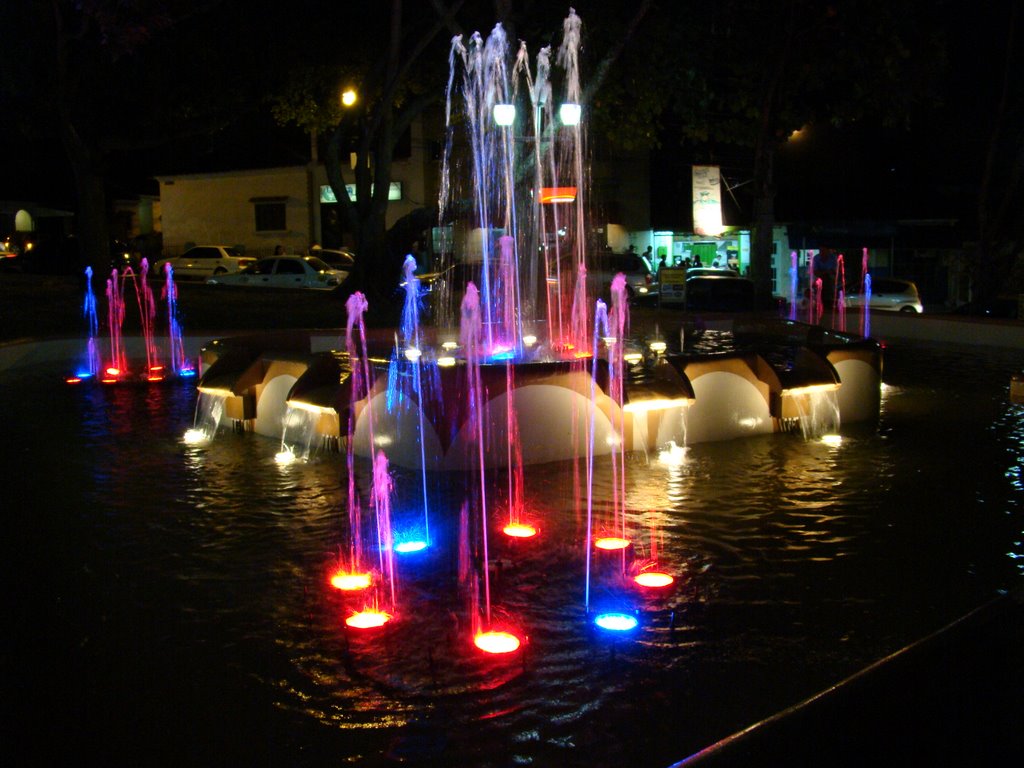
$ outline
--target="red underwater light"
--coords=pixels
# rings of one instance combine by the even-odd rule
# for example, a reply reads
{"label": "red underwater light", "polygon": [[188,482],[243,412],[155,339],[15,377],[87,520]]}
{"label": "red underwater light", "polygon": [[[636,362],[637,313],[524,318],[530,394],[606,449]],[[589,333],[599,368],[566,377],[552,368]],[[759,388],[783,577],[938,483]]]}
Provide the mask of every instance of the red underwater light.
{"label": "red underwater light", "polygon": [[521,644],[520,639],[510,633],[501,631],[478,632],[474,637],[474,643],[481,651],[491,654],[503,654],[510,653],[518,649]]}
{"label": "red underwater light", "polygon": [[357,591],[365,589],[369,587],[371,583],[371,577],[369,573],[351,573],[342,571],[338,571],[331,576],[330,581],[331,585],[338,590],[347,591]]}
{"label": "red underwater light", "polygon": [[646,571],[638,574],[634,577],[634,581],[637,585],[649,588],[663,588],[671,585],[674,581],[674,577],[667,573],[658,571]]}
{"label": "red underwater light", "polygon": [[627,539],[619,537],[602,537],[594,540],[594,546],[599,549],[610,551],[621,550],[629,546],[631,542]]}
{"label": "red underwater light", "polygon": [[392,616],[385,612],[373,610],[365,610],[353,614],[346,619],[345,624],[350,627],[357,629],[368,629],[379,628],[391,620]]}
{"label": "red underwater light", "polygon": [[512,538],[529,538],[537,535],[537,529],[533,526],[522,523],[513,523],[503,527],[503,533]]}

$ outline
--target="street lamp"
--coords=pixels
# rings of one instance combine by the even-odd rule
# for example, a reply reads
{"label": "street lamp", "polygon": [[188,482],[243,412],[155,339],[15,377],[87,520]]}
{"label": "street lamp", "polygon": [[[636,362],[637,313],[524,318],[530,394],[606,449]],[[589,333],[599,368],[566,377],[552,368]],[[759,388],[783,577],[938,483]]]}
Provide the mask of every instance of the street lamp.
{"label": "street lamp", "polygon": [[560,105],[559,112],[559,116],[561,123],[565,126],[575,126],[579,124],[581,116],[581,105],[576,103],[567,102]]}
{"label": "street lamp", "polygon": [[516,111],[514,104],[500,103],[496,103],[493,107],[493,116],[494,120],[497,125],[505,127],[513,125]]}
{"label": "street lamp", "polygon": [[341,95],[341,102],[344,107],[350,107],[354,105],[357,100],[357,92],[351,88],[346,88]]}

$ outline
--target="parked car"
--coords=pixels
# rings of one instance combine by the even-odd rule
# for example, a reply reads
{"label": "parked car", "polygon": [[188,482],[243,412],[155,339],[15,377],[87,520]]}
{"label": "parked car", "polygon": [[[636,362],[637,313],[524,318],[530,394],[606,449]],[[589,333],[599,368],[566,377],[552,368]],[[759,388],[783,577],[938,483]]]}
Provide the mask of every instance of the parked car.
{"label": "parked car", "polygon": [[714,274],[690,276],[686,279],[684,295],[684,308],[688,311],[731,312],[746,312],[753,311],[757,308],[753,281],[733,275]]}
{"label": "parked car", "polygon": [[350,272],[353,270],[356,258],[354,253],[346,249],[325,249],[314,246],[312,250],[311,255],[319,258],[332,268]]}
{"label": "parked car", "polygon": [[316,256],[282,255],[261,259],[237,272],[215,275],[207,279],[207,285],[217,285],[262,288],[280,288],[326,290],[332,290],[341,285],[350,274],[346,271],[334,269]]}
{"label": "parked car", "polygon": [[705,277],[739,277],[739,273],[731,268],[697,267],[687,268],[683,266],[676,267],[663,267],[660,271],[658,277],[658,283],[659,303],[667,306],[675,304],[684,304],[686,300],[686,287],[690,278]]}
{"label": "parked car", "polygon": [[601,296],[608,296],[612,280],[616,274],[622,273],[626,279],[626,289],[629,300],[639,299],[649,296],[654,297],[657,293],[657,286],[654,278],[639,255],[632,253],[607,253],[597,256],[588,273],[588,281],[594,290],[598,291]]}
{"label": "parked car", "polygon": [[204,279],[214,275],[221,275],[238,272],[242,268],[255,263],[257,259],[244,256],[237,248],[221,245],[203,245],[190,248],[180,256],[158,261],[153,267],[153,276],[163,277],[165,264],[170,264],[177,278],[190,279],[188,278]]}
{"label": "parked car", "polygon": [[[915,283],[911,281],[892,278],[878,278],[872,280],[870,300],[868,306],[870,310],[893,311],[907,313],[923,313],[923,306]],[[858,293],[846,293],[846,308],[860,308],[864,306],[864,297]]]}

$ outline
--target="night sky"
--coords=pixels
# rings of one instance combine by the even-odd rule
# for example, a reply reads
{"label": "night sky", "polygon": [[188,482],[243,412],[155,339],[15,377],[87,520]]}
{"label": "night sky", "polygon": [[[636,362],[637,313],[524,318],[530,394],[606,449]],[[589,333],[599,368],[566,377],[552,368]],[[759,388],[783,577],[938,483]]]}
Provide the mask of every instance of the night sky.
{"label": "night sky", "polygon": [[[916,113],[908,130],[886,129],[870,123],[838,127],[814,126],[802,140],[781,149],[776,162],[777,216],[781,221],[797,219],[938,218],[972,216],[990,123],[987,117],[995,104],[1005,37],[1005,2],[979,4],[970,14],[952,14],[949,27],[951,72],[944,89],[942,106]],[[265,110],[256,105],[239,123],[191,141],[180,141],[133,156],[129,163],[114,163],[110,177],[112,197],[157,191],[151,175],[302,163],[308,159],[308,141],[298,129],[276,127]],[[52,139],[25,138],[14,120],[0,121],[0,141],[5,148],[4,174],[0,174],[0,199],[29,200],[59,207],[73,207],[73,183],[59,144]],[[699,158],[669,139],[652,157],[652,226],[680,228],[680,211],[688,212],[690,164]],[[737,186],[738,207],[726,213],[741,219],[750,214],[749,197],[744,197],[743,184],[750,179],[750,163],[743,158],[719,157],[726,183]]]}

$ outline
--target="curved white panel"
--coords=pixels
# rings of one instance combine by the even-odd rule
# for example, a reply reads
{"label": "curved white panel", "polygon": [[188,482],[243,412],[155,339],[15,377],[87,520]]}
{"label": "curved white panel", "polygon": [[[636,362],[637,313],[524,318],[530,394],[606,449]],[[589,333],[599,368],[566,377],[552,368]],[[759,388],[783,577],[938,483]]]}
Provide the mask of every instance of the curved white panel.
{"label": "curved white panel", "polygon": [[282,437],[285,413],[287,409],[286,400],[287,396],[297,379],[291,375],[280,375],[268,381],[263,388],[256,406],[256,417],[253,424],[254,431],[258,434],[279,439]]}
{"label": "curved white panel", "polygon": [[[586,454],[591,415],[594,415],[595,455],[605,455],[617,441],[616,432],[607,416],[600,410],[592,408],[589,398],[563,386],[536,384],[516,388],[513,409],[517,413],[523,464],[534,464],[569,459]],[[488,402],[488,466],[502,466],[508,463],[507,412],[508,395],[502,394]],[[464,440],[470,437],[462,431],[456,440]],[[453,445],[453,455],[457,446]]]}
{"label": "curved white panel", "polygon": [[[421,450],[419,408],[414,402],[405,408],[396,408],[394,412],[388,412],[386,394],[380,393],[373,398],[369,407],[362,409],[355,425],[353,443],[356,454],[370,457],[369,444],[370,415],[372,407],[374,439],[377,448],[383,450],[390,464],[411,468],[420,468],[425,460],[428,471],[440,469],[444,460],[444,455],[439,438],[433,426],[425,417],[422,421],[422,425],[425,441]],[[348,426],[343,424],[343,430]]]}
{"label": "curved white panel", "polygon": [[842,423],[850,423],[877,418],[880,406],[881,390],[881,376],[876,368],[863,360],[849,359],[833,364],[842,384],[837,392],[840,415]]}
{"label": "curved white panel", "polygon": [[766,400],[749,379],[728,372],[714,371],[690,380],[696,397],[687,414],[686,440],[688,444],[726,440],[772,432],[774,428]]}

